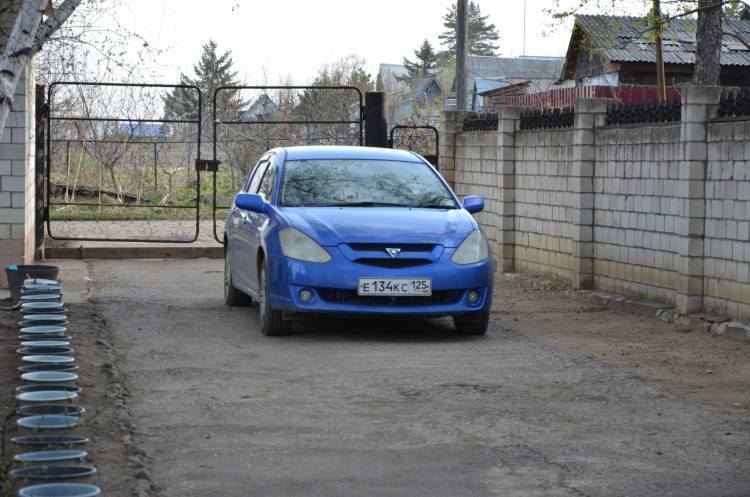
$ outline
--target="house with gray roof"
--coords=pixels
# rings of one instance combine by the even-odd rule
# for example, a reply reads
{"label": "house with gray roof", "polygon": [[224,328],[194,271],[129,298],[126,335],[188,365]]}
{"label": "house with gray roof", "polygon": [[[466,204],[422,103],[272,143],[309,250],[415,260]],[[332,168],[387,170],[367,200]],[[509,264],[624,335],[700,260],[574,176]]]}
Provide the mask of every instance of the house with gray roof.
{"label": "house with gray roof", "polygon": [[[486,93],[498,90],[504,95],[514,95],[543,92],[560,85],[560,76],[565,59],[561,57],[528,57],[508,58],[493,56],[480,56],[468,55],[467,60],[466,86],[467,90],[467,109],[478,112],[493,111],[497,109],[486,106],[485,98]],[[436,76],[415,81],[412,88],[404,81],[408,73],[404,66],[395,64],[380,64],[377,89],[388,94],[389,102],[394,102],[392,115],[395,121],[408,111],[407,101],[425,96],[431,106],[439,95],[435,92],[443,92],[442,98],[446,108],[455,108],[454,96],[456,91],[455,74],[452,70],[449,75],[446,69],[438,70]],[[450,94],[445,91],[441,81],[451,85]]]}
{"label": "house with gray roof", "polygon": [[261,121],[266,118],[278,115],[280,111],[278,106],[271,97],[264,93],[259,96],[250,106],[248,109],[241,113],[240,119],[246,121]]}
{"label": "house with gray roof", "polygon": [[430,115],[437,115],[442,108],[447,96],[444,88],[440,80],[444,69],[437,69],[435,75],[431,75],[411,81],[408,80],[409,74],[405,66],[397,64],[380,64],[377,78],[376,89],[387,94],[387,119],[392,124],[404,124],[413,113],[415,105],[427,110]]}
{"label": "house with gray roof", "polygon": [[376,80],[376,91],[388,93],[396,93],[408,91],[409,86],[404,79],[408,76],[408,72],[405,66],[400,64],[391,64],[381,63],[379,66],[379,71]]}
{"label": "house with gray roof", "polygon": [[[575,21],[562,72],[563,79],[575,81],[578,85],[643,86],[656,86],[656,45],[643,18],[596,15],[577,15]],[[663,55],[667,87],[677,87],[691,84],[696,48],[696,20],[692,18],[679,18],[666,22],[663,33]],[[722,22],[724,32],[722,40],[720,82],[721,86],[750,86],[750,19],[729,19]]]}
{"label": "house with gray roof", "polygon": [[545,92],[559,85],[564,58],[560,57],[532,57],[526,56],[515,58],[509,58],[490,56],[476,56],[468,55],[467,60],[467,109],[479,112],[491,110],[485,101],[485,95],[499,90],[503,93],[510,94],[520,94]]}

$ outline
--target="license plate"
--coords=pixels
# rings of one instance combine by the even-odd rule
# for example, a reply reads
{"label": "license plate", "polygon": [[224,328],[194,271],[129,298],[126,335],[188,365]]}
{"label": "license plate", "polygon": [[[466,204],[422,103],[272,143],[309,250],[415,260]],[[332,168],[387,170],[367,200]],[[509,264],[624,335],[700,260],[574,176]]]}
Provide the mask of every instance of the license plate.
{"label": "license plate", "polygon": [[370,278],[358,278],[358,295],[365,296],[430,296],[432,291],[430,278]]}

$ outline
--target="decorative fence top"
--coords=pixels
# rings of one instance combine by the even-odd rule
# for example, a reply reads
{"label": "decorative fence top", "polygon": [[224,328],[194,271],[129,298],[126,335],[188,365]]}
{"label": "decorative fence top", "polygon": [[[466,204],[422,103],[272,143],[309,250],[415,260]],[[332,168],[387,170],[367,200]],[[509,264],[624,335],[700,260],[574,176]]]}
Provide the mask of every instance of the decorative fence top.
{"label": "decorative fence top", "polygon": [[745,88],[736,92],[727,90],[724,90],[721,95],[718,113],[719,117],[740,116],[746,116],[750,115],[750,89]]}
{"label": "decorative fence top", "polygon": [[[662,104],[655,100],[651,101],[629,102],[612,102],[608,104],[606,119],[606,125],[620,125],[646,123],[661,123],[677,122],[681,121],[682,107],[681,99],[676,97],[668,100]],[[572,106],[562,108],[547,108],[543,110],[532,108],[528,108],[522,111],[520,117],[520,130],[561,128],[572,127],[574,123],[575,110]],[[718,117],[733,117],[750,116],[750,88],[744,88],[737,90],[724,90],[721,95],[718,112]],[[471,113],[463,119],[463,131],[497,131],[498,125],[498,114],[481,114]]]}
{"label": "decorative fence top", "polygon": [[494,113],[483,114],[469,113],[463,120],[462,132],[479,131],[498,131],[498,115]]}
{"label": "decorative fence top", "polygon": [[657,101],[648,102],[626,103],[612,103],[608,106],[606,124],[626,124],[643,123],[666,122],[681,121],[681,101],[674,99],[660,105]]}
{"label": "decorative fence top", "polygon": [[562,109],[558,108],[541,110],[535,109],[530,109],[522,111],[520,118],[520,130],[533,129],[556,128],[572,127],[574,123],[575,110],[571,107],[566,107]]}

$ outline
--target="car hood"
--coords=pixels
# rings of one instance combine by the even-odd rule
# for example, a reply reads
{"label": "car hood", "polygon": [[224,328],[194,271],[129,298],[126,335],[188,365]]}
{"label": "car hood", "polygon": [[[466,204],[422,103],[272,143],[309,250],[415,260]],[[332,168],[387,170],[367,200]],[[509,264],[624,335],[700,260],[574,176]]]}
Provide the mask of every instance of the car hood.
{"label": "car hood", "polygon": [[462,209],[432,209],[373,207],[331,207],[311,208],[286,208],[282,210],[290,225],[304,232],[324,246],[333,246],[343,243],[386,243],[390,242],[413,243],[433,243],[449,247],[456,247],[472,231],[477,228],[477,224],[468,212]]}

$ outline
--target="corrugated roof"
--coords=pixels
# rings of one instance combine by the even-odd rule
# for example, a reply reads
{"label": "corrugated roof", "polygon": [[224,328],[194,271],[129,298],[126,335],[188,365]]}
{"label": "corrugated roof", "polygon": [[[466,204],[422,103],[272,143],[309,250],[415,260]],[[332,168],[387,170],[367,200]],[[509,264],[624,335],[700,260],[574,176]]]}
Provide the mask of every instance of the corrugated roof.
{"label": "corrugated roof", "polygon": [[[645,19],[636,17],[589,15],[577,15],[576,20],[576,27],[583,31],[594,45],[602,48],[603,55],[612,62],[646,62],[655,63],[655,42],[651,37]],[[680,18],[669,21],[665,26],[663,33],[663,61],[668,64],[693,64],[695,60],[695,43],[696,21],[692,18]],[[738,20],[725,20],[723,24],[724,35],[722,40],[721,57],[721,65],[750,66],[750,51],[740,40],[750,45],[750,21]]]}
{"label": "corrugated roof", "polygon": [[408,77],[408,72],[404,65],[381,63],[379,66],[379,77],[383,86],[382,88],[378,88],[378,91],[396,92],[409,91],[409,85],[400,78],[404,78]]}
{"label": "corrugated roof", "polygon": [[486,79],[503,77],[509,78],[535,80],[544,79],[558,80],[565,59],[561,57],[529,57],[507,58],[491,56],[478,56],[468,55],[467,60],[467,70],[471,78],[482,78]]}
{"label": "corrugated roof", "polygon": [[[529,57],[507,58],[492,56],[480,56],[468,55],[467,60],[467,100],[472,100],[470,94],[474,87],[475,82],[482,80],[503,80],[506,85],[529,83],[529,92],[547,90],[560,79],[565,57]],[[488,91],[484,89],[477,92]]]}

